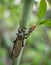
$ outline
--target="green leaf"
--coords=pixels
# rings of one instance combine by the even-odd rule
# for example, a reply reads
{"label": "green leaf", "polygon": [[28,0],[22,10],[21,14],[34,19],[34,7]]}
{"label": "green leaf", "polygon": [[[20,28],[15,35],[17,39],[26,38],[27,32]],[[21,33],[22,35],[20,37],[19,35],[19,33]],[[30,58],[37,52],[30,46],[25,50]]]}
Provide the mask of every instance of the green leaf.
{"label": "green leaf", "polygon": [[45,0],[41,0],[40,3],[38,14],[38,17],[39,19],[44,17],[46,10],[47,7],[46,2]]}
{"label": "green leaf", "polygon": [[43,25],[51,26],[51,19],[46,19],[48,20],[37,21],[37,25],[40,25],[45,24]]}

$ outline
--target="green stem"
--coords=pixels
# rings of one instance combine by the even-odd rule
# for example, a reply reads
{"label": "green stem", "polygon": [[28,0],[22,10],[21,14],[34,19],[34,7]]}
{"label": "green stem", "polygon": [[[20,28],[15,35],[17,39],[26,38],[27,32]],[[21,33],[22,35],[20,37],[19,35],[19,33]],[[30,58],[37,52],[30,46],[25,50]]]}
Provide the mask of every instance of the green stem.
{"label": "green stem", "polygon": [[[20,28],[22,29],[28,26],[27,24],[30,20],[29,21],[31,14],[34,2],[34,0],[24,0],[23,11],[20,23]],[[20,54],[18,58],[17,65],[20,65],[22,55],[24,48],[24,46],[21,50]],[[24,42],[25,44],[26,39]]]}
{"label": "green stem", "polygon": [[29,20],[31,15],[32,9],[33,8],[34,0],[24,0],[23,11],[20,23],[20,28],[22,28],[23,30],[23,28],[28,26],[27,23],[31,20]]}
{"label": "green stem", "polygon": [[24,47],[22,47],[20,54],[18,58],[17,65],[20,65],[21,60],[23,51],[24,49]]}

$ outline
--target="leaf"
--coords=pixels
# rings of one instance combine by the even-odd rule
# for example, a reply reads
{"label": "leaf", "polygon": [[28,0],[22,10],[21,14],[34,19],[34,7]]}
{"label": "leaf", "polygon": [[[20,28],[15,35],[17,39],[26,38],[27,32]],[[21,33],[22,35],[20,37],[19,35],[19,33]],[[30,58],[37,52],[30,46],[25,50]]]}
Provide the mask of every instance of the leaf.
{"label": "leaf", "polygon": [[43,24],[49,26],[51,26],[51,19],[46,19],[48,20],[37,21],[36,25],[37,24],[38,25],[42,25]]}
{"label": "leaf", "polygon": [[40,3],[38,14],[38,17],[39,19],[44,17],[47,7],[46,2],[45,0],[41,0]]}

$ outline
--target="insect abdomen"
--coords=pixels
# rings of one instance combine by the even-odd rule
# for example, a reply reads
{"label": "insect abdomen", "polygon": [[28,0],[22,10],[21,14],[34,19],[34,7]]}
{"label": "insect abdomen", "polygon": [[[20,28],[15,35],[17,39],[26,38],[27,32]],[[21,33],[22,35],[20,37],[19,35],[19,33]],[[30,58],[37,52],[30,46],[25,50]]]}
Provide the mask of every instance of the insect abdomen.
{"label": "insect abdomen", "polygon": [[22,46],[22,40],[17,40],[14,45],[13,50],[11,56],[12,54],[12,58],[17,57],[19,54],[21,50]]}

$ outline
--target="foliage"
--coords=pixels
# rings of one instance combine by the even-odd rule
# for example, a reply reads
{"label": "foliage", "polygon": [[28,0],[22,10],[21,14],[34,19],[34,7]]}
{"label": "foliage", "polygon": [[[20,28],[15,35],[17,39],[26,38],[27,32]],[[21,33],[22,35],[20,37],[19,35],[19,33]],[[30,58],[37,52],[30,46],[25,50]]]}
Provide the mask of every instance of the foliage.
{"label": "foliage", "polygon": [[40,3],[38,14],[38,18],[41,19],[43,18],[46,12],[47,4],[46,6],[46,1],[45,0],[41,0]]}
{"label": "foliage", "polygon": [[[21,63],[20,65],[40,65],[40,63],[43,63],[41,65],[51,65],[51,55],[50,54],[51,50],[50,52],[51,38],[51,26],[50,28],[51,24],[51,19],[45,19],[44,17],[46,14],[47,9],[47,5],[46,0],[41,0],[39,5],[38,15],[36,16],[32,14],[29,21],[29,18],[28,21],[26,25],[29,25],[30,28],[31,26],[36,24],[37,25],[36,29],[32,32],[26,41],[26,43],[24,51],[22,58]],[[11,60],[10,57],[10,53],[12,49],[13,43],[12,41],[15,40],[17,31],[17,28],[20,23],[21,16],[23,5],[24,0],[21,0],[20,4],[18,5],[14,4],[14,1],[16,0],[0,0],[0,65],[7,65],[4,63],[8,63],[6,64],[11,65],[12,62],[13,65],[17,65],[17,61],[18,59],[11,61],[9,60]],[[10,13],[9,15],[8,17],[8,13]],[[4,13],[7,12],[7,14]],[[29,15],[30,17],[30,12]],[[50,27],[47,27],[48,26]]]}
{"label": "foliage", "polygon": [[51,20],[49,19],[45,20],[42,20],[37,22],[37,25],[42,25],[42,24],[47,26],[51,26]]}

